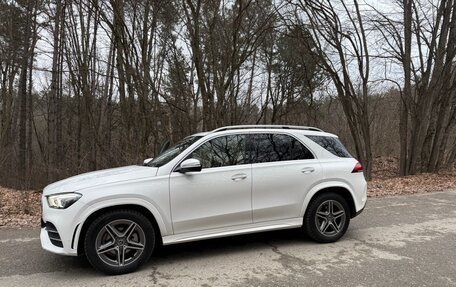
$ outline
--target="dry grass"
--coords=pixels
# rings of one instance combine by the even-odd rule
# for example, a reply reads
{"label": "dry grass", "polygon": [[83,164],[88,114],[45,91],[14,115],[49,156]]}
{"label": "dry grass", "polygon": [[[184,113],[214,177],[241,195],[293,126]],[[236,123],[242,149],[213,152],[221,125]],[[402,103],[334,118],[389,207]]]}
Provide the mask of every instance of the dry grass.
{"label": "dry grass", "polygon": [[[376,158],[374,163],[373,178],[368,184],[368,197],[378,197],[422,193],[442,191],[450,189],[456,189],[456,171],[440,173],[441,174],[429,174],[425,173],[406,177],[398,177],[398,163],[397,158]],[[34,227],[39,226],[40,218],[40,199],[41,193],[36,191],[19,191],[0,187],[0,228],[11,227]]]}
{"label": "dry grass", "polygon": [[368,197],[375,197],[399,195],[433,192],[442,191],[456,188],[456,170],[433,174],[425,173],[403,177],[398,176],[399,172],[398,170],[399,162],[397,158],[393,157],[379,157],[374,160],[373,171],[373,179],[368,184]]}
{"label": "dry grass", "polygon": [[446,172],[448,173],[433,174],[425,173],[417,175],[403,177],[385,178],[375,178],[368,183],[368,195],[371,197],[375,197],[421,193],[442,191],[456,188],[456,172]]}
{"label": "dry grass", "polygon": [[10,189],[0,187],[0,227],[17,227],[38,226],[40,222],[40,217],[41,213],[40,206],[40,201],[41,193],[34,191],[21,191]]}

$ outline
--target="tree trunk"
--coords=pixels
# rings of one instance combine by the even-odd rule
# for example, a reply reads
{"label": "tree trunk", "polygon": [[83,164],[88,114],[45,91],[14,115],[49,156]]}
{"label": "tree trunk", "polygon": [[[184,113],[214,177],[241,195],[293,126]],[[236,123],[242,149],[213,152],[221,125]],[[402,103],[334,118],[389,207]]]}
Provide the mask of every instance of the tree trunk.
{"label": "tree trunk", "polygon": [[400,143],[400,175],[404,176],[409,174],[410,167],[408,164],[409,160],[408,147],[408,126],[409,104],[412,98],[411,93],[411,39],[412,33],[411,29],[412,25],[412,0],[403,0],[404,12],[404,52],[403,59],[404,83],[403,100],[401,98],[399,131]]}
{"label": "tree trunk", "polygon": [[30,48],[31,27],[32,7],[32,1],[28,1],[26,5],[27,5],[26,11],[25,36],[23,50],[24,55],[22,59],[21,70],[19,81],[19,91],[20,105],[19,128],[19,163],[18,165],[20,181],[22,184],[21,188],[25,188],[27,183],[26,181],[27,175],[26,165],[27,155],[27,82],[28,78],[27,75],[29,66]]}
{"label": "tree trunk", "polygon": [[58,163],[57,154],[57,148],[58,110],[58,103],[61,73],[60,72],[60,66],[61,52],[60,48],[62,39],[60,38],[62,33],[64,20],[63,13],[64,7],[61,0],[56,0],[55,20],[53,34],[53,52],[51,84],[49,99],[48,126],[48,159],[47,166],[48,180],[52,182],[56,179],[57,175],[56,171]]}

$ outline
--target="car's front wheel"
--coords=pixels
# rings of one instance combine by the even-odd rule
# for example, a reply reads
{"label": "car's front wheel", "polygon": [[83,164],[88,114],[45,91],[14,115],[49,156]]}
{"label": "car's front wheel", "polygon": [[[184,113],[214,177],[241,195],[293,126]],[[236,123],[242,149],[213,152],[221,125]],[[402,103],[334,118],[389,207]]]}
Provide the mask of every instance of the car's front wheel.
{"label": "car's front wheel", "polygon": [[132,272],[149,259],[153,251],[155,244],[155,234],[154,229],[150,221],[142,214],[133,210],[117,210],[108,212],[94,220],[88,229],[85,237],[84,246],[86,256],[91,265],[97,269],[105,273],[114,275]]}
{"label": "car's front wheel", "polygon": [[334,242],[341,238],[345,233],[349,225],[350,219],[349,207],[345,199],[340,194],[330,192],[332,193],[325,193],[318,195],[309,203],[304,219],[304,226],[305,231],[309,237],[318,242],[325,243]]}

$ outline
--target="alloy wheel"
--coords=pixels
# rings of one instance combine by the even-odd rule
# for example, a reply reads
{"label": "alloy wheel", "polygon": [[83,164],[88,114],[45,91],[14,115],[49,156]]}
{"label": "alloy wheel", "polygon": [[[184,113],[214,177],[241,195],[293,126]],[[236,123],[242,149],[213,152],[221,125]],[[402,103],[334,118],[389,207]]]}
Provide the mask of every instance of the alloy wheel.
{"label": "alloy wheel", "polygon": [[102,261],[111,266],[125,266],[131,264],[140,257],[144,250],[146,243],[146,237],[144,231],[138,224],[133,221],[125,219],[119,219],[110,222],[100,229],[96,238],[96,252],[98,256]]}
{"label": "alloy wheel", "polygon": [[333,236],[338,234],[343,228],[345,224],[346,220],[346,213],[344,208],[342,204],[335,200],[326,200],[318,206],[317,211],[315,215],[315,223],[320,233],[326,236]]}

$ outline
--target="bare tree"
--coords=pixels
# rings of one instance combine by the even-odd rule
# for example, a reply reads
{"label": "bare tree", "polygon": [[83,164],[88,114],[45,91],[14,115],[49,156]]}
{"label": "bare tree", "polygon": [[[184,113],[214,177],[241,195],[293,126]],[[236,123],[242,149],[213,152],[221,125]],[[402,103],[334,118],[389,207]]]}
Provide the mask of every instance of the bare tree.
{"label": "bare tree", "polygon": [[[12,4],[5,1],[0,1],[0,8],[1,21],[0,30],[1,35],[0,40],[0,57],[1,79],[0,85],[1,107],[1,120],[0,141],[1,147],[4,151],[10,149],[14,139],[12,132],[15,120],[14,119],[13,106],[15,91],[14,87],[20,68],[21,57],[24,56],[24,47],[23,43],[25,28],[24,30],[25,17],[20,8]],[[11,155],[9,151],[2,155],[2,161],[5,161]]]}
{"label": "bare tree", "polygon": [[53,36],[52,72],[48,109],[48,142],[47,159],[48,163],[47,166],[48,178],[51,180],[55,180],[57,176],[56,171],[61,162],[61,158],[58,155],[58,135],[61,128],[61,121],[58,120],[58,114],[62,111],[59,111],[60,104],[59,102],[61,98],[60,96],[61,90],[60,81],[62,74],[60,70],[62,58],[62,48],[64,28],[65,18],[64,14],[65,8],[65,3],[60,0],[56,0],[54,14],[53,16],[55,20],[52,32]]}
{"label": "bare tree", "polygon": [[[424,171],[435,172],[454,165],[456,157],[456,24],[455,0],[397,0],[390,6],[396,13],[382,12],[359,1],[301,0],[294,1],[250,0],[223,1],[195,0],[109,0],[76,0],[0,1],[0,171],[0,183],[20,187],[29,186],[39,188],[51,181],[85,171],[134,163],[159,153],[165,139],[174,142],[191,133],[224,125],[248,123],[280,123],[314,125],[338,134],[363,164],[368,178],[371,174],[373,156],[400,154],[402,175]],[[395,89],[375,87],[379,71],[378,59],[384,59],[388,65],[395,65],[402,75],[396,79],[386,75],[384,80],[395,85]]]}
{"label": "bare tree", "polygon": [[375,22],[386,44],[384,50],[391,58],[402,66],[404,74],[404,88],[400,114],[400,133],[401,151],[400,170],[402,175],[413,174],[420,171],[434,172],[454,161],[451,155],[454,144],[450,139],[455,127],[455,72],[454,63],[455,59],[456,31],[455,26],[456,17],[455,1],[439,1],[405,0],[398,3],[398,8],[403,10],[403,18],[398,18],[393,15],[377,11],[378,18]]}
{"label": "bare tree", "polygon": [[[182,5],[191,51],[192,58],[196,72],[197,82],[201,95],[202,100],[203,130],[211,129],[217,126],[236,122],[239,114],[238,105],[240,101],[249,101],[247,97],[239,98],[240,85],[245,83],[248,87],[248,82],[243,82],[241,78],[247,71],[242,68],[250,60],[264,40],[265,34],[269,31],[274,19],[274,13],[271,1],[236,1],[231,7],[223,1],[184,0]],[[231,109],[231,114],[224,113],[225,109]]]}
{"label": "bare tree", "polygon": [[304,20],[297,16],[294,20],[300,20],[299,25],[307,28],[313,33],[314,44],[317,48],[315,55],[321,62],[321,66],[328,74],[337,91],[337,96],[343,107],[353,139],[357,157],[364,165],[367,178],[370,178],[372,167],[372,153],[369,108],[369,89],[370,59],[364,20],[361,14],[358,1],[354,0],[351,8],[343,1],[328,1],[301,0],[288,2],[306,16]]}
{"label": "bare tree", "polygon": [[20,105],[19,128],[19,161],[18,168],[20,177],[26,180],[26,174],[27,138],[27,102],[28,102],[27,85],[28,78],[27,74],[29,71],[29,59],[32,58],[31,53],[31,46],[32,42],[31,37],[32,31],[32,26],[33,2],[35,1],[27,1],[25,4],[25,17],[26,21],[24,27],[25,32],[24,33],[23,47],[24,53],[21,63],[21,71],[19,79],[19,91]]}

